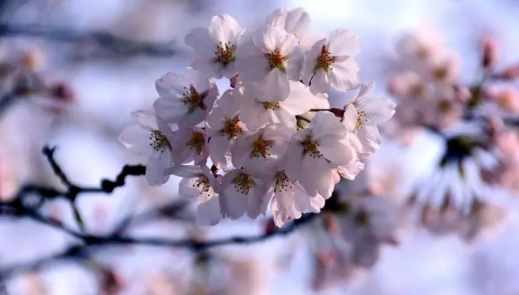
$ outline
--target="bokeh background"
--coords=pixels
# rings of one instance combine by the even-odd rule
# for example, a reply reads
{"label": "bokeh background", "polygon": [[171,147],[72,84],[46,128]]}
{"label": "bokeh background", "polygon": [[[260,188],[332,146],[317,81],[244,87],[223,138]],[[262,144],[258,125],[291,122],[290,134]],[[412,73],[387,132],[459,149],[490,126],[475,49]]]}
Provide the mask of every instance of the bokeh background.
{"label": "bokeh background", "polygon": [[[436,30],[446,46],[458,54],[461,60],[461,79],[468,82],[473,80],[481,59],[480,40],[490,35],[499,45],[499,64],[519,62],[519,2],[515,0],[342,0],[258,1],[218,0],[2,0],[0,4],[0,59],[4,61],[20,60],[21,56],[30,55],[29,67],[44,79],[62,87],[59,98],[35,95],[9,103],[0,114],[0,195],[6,198],[26,182],[61,187],[40,150],[46,144],[57,146],[56,158],[73,183],[96,186],[101,178],[114,178],[124,164],[142,163],[142,159],[132,156],[117,140],[118,133],[131,121],[130,113],[137,109],[149,109],[156,96],[154,81],[169,70],[184,73],[190,59],[190,51],[183,43],[184,36],[193,27],[207,25],[212,15],[222,13],[232,14],[244,27],[260,25],[271,11],[279,7],[303,7],[310,13],[313,30],[325,32],[337,28],[347,28],[360,35],[362,51],[358,59],[362,81],[375,82],[377,95],[390,96],[385,86],[394,69],[395,42],[404,32],[431,29]],[[519,295],[519,221],[515,216],[519,203],[496,192],[494,197],[511,211],[498,229],[469,243],[455,235],[437,236],[415,225],[402,226],[398,233],[399,246],[384,246],[374,268],[340,275],[332,285],[317,291],[314,287],[315,273],[314,249],[325,241],[309,227],[301,229],[291,235],[252,245],[238,245],[216,248],[209,253],[217,258],[201,267],[197,263],[200,258],[188,250],[141,246],[133,247],[110,247],[96,252],[95,259],[110,267],[114,288],[102,288],[107,282],[85,262],[57,261],[36,272],[22,272],[3,282],[7,294],[144,294],[148,295],[185,294],[335,294],[402,295],[412,294],[476,295]],[[124,217],[176,200],[179,179],[173,178],[161,188],[149,188],[143,178],[133,178],[111,195],[97,194],[82,195],[78,204],[88,230],[96,234],[109,234]],[[415,183],[427,180],[445,145],[432,133],[423,130],[408,147],[386,139],[370,165],[370,171],[394,183],[394,199],[403,200]],[[57,252],[70,242],[70,238],[59,231],[27,219],[0,218],[0,266],[8,266],[29,261]],[[131,235],[176,238],[195,237],[209,239],[239,235],[249,236],[264,232],[265,220],[253,221],[244,218],[234,222],[224,222],[212,228],[198,228],[191,224],[189,217],[171,216],[131,228]],[[56,200],[45,205],[43,209],[49,215],[74,225],[73,215],[67,202]],[[140,54],[130,48],[137,44],[151,44],[156,50],[145,50]],[[2,79],[0,91],[5,99],[10,87],[8,76]],[[105,36],[103,31],[133,42],[122,45]],[[8,26],[26,29],[25,33],[8,31]],[[219,83],[220,90],[229,88],[227,80]],[[338,94],[333,94],[333,100],[347,99]],[[209,288],[212,293],[203,293],[200,286]],[[37,28],[48,28],[49,32],[41,34]],[[74,33],[72,38],[60,29]]]}

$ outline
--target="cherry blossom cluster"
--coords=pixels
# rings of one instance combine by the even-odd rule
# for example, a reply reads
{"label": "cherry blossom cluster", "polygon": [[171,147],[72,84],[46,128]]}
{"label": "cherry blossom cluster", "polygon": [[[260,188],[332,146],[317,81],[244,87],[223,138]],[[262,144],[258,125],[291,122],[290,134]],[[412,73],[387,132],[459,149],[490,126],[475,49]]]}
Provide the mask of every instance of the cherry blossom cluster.
{"label": "cherry blossom cluster", "polygon": [[[380,146],[380,136],[377,126],[391,118],[395,111],[395,104],[388,99],[372,95],[373,85],[360,84],[358,76],[359,69],[355,60],[360,51],[359,37],[347,30],[337,29],[322,37],[311,31],[309,14],[302,8],[290,9],[277,9],[267,17],[266,22],[258,28],[245,29],[230,15],[217,15],[212,18],[208,27],[195,27],[185,38],[185,43],[193,49],[195,55],[184,76],[170,71],[155,82],[159,98],[153,103],[153,111],[137,111],[131,114],[137,122],[126,128],[120,136],[120,141],[133,152],[147,157],[146,178],[150,185],[159,186],[168,181],[170,175],[181,177],[179,196],[197,200],[197,220],[200,225],[214,225],[222,218],[237,219],[245,215],[253,219],[266,212],[269,206],[276,225],[280,226],[309,212],[319,212],[341,178],[352,179],[364,168],[364,163]],[[339,107],[330,107],[327,92],[331,89],[343,92],[358,89],[358,93],[353,100]],[[228,78],[232,87],[219,95],[215,79]]]}
{"label": "cherry blossom cluster", "polygon": [[388,90],[398,99],[398,111],[387,134],[403,140],[408,143],[415,133],[423,128],[430,130],[444,138],[446,149],[439,163],[439,169],[412,197],[413,203],[422,204],[421,221],[430,231],[440,234],[454,232],[467,240],[472,240],[478,233],[493,229],[502,220],[505,210],[495,204],[489,196],[496,195],[495,189],[504,189],[507,193],[516,194],[519,190],[519,92],[514,84],[519,77],[519,64],[503,66],[499,64],[499,54],[498,45],[493,38],[484,38],[480,44],[481,57],[475,74],[467,84],[462,78],[459,71],[461,59],[453,52],[446,48],[439,39],[428,34],[418,34],[410,33],[404,35],[396,44],[398,55],[394,67],[398,71],[390,78]]}

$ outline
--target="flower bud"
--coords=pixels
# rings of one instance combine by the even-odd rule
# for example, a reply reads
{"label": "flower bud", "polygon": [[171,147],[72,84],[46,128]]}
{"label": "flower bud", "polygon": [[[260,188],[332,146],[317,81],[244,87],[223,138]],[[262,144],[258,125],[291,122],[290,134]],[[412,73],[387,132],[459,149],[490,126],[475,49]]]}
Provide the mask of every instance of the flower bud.
{"label": "flower bud", "polygon": [[497,43],[495,39],[489,37],[482,39],[482,48],[483,52],[482,61],[482,65],[484,68],[488,68],[492,66],[496,63],[498,51],[497,48]]}
{"label": "flower bud", "polygon": [[340,231],[340,227],[339,223],[334,215],[330,214],[323,214],[322,217],[323,224],[326,231],[330,233],[331,235],[335,235],[339,233]]}
{"label": "flower bud", "polygon": [[71,88],[66,85],[66,84],[62,83],[58,83],[52,86],[51,87],[51,96],[61,101],[73,101],[74,99],[74,94]]}

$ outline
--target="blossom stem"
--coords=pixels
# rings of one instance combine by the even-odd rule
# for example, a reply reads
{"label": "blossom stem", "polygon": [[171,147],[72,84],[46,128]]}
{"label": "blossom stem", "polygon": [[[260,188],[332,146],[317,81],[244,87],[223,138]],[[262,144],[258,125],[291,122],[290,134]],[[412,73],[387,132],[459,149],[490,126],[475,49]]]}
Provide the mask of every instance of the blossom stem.
{"label": "blossom stem", "polygon": [[326,111],[330,111],[330,109],[310,109],[310,112],[317,112]]}

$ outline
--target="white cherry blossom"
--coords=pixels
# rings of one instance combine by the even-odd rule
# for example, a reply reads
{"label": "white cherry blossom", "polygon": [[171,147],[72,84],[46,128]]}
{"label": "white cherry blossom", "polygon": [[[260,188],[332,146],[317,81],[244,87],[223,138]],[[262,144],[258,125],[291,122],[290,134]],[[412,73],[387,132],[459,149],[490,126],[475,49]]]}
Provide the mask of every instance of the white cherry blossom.
{"label": "white cherry blossom", "polygon": [[361,85],[357,96],[345,106],[345,116],[343,122],[348,130],[352,132],[356,136],[352,137],[363,147],[358,147],[358,151],[362,150],[362,157],[365,158],[373,154],[380,147],[380,136],[378,126],[388,120],[394,115],[396,104],[391,100],[386,98],[376,97],[371,94],[374,88],[374,84],[365,85]]}
{"label": "white cherry blossom", "polygon": [[310,29],[310,17],[308,13],[301,7],[289,10],[285,8],[281,8],[277,9],[268,16],[266,21],[267,25],[272,25],[281,27],[289,33],[293,34],[296,38],[301,39],[305,37]]}
{"label": "white cherry blossom", "polygon": [[265,198],[267,189],[265,181],[264,179],[254,177],[242,169],[235,169],[224,175],[220,190],[220,203],[221,213],[223,217],[227,217],[233,220],[240,218],[246,213],[248,217],[253,219],[257,217],[261,214],[265,214],[266,207],[269,200]]}
{"label": "white cherry blossom", "polygon": [[286,173],[292,179],[299,180],[310,196],[320,194],[326,198],[331,195],[333,188],[330,181],[337,174],[335,168],[349,164],[357,159],[356,152],[348,140],[346,129],[339,119],[329,112],[319,112],[307,128],[299,131],[292,137],[287,155]]}
{"label": "white cherry blossom", "polygon": [[199,166],[175,166],[167,169],[165,173],[183,177],[179,184],[179,195],[185,198],[197,200],[197,210],[196,212],[197,224],[202,225],[214,225],[218,223],[220,219],[220,205],[219,196],[217,192],[219,188],[220,184],[207,166],[203,165]]}
{"label": "white cherry blossom", "polygon": [[276,173],[268,185],[269,189],[267,195],[273,195],[271,203],[271,210],[274,222],[276,226],[281,227],[289,221],[300,218],[303,213],[319,213],[324,206],[325,202],[325,198],[318,194],[310,197],[299,181],[291,180],[286,174],[284,170],[281,170],[276,172]]}
{"label": "white cherry blossom", "polygon": [[237,136],[246,132],[247,128],[240,119],[240,114],[238,111],[238,107],[235,99],[233,90],[227,90],[217,102],[213,110],[208,115],[206,119],[207,133],[209,138],[210,157],[213,164],[219,167],[225,167],[227,164],[227,152],[228,154]]}
{"label": "white cherry blossom", "polygon": [[246,44],[240,48],[236,61],[236,66],[241,80],[247,83],[254,83],[254,94],[263,101],[281,101],[287,98],[291,90],[289,81],[299,81],[304,55],[299,46],[297,38],[280,27],[267,25],[262,27],[251,35],[251,40]]}
{"label": "white cherry blossom", "polygon": [[236,75],[235,63],[237,49],[240,45],[245,30],[239,24],[232,16],[224,14],[225,15],[218,15],[213,17],[208,28],[202,27],[193,28],[190,33],[185,36],[185,43],[194,49],[195,53],[195,59],[191,64],[192,68],[199,71],[205,76],[219,79],[223,77],[230,78]]}
{"label": "white cherry blossom", "polygon": [[249,87],[246,87],[246,85],[240,84],[235,88],[235,94],[236,98],[239,103],[240,111],[243,121],[250,130],[255,130],[271,123],[280,123],[288,127],[296,127],[296,116],[304,113],[311,109],[316,97],[309,92],[308,87],[299,82],[290,81],[291,91],[289,95],[284,101],[274,102],[266,102],[261,100],[254,95]]}
{"label": "white cherry blossom", "polygon": [[232,149],[232,162],[234,166],[240,168],[242,167],[254,175],[262,177],[269,176],[275,172],[276,164],[285,154],[287,150],[290,138],[296,131],[295,127],[291,128],[286,127],[282,124],[271,124],[253,133],[246,135],[239,135],[236,140]]}
{"label": "white cherry blossom", "polygon": [[147,111],[136,111],[131,114],[136,123],[125,128],[119,136],[119,141],[125,145],[129,150],[138,155],[148,157],[145,176],[149,185],[156,186],[162,185],[169,179],[169,175],[164,174],[165,169],[172,165],[172,144],[173,132],[170,126],[165,122],[152,113]]}
{"label": "white cherry blossom", "polygon": [[200,128],[192,126],[192,127],[181,128],[176,131],[173,137],[174,144],[173,145],[173,162],[176,164],[184,164],[192,161],[196,164],[204,164],[209,156],[209,152],[208,137],[206,132]]}
{"label": "white cherry blossom", "polygon": [[318,41],[306,52],[304,65],[302,75],[302,80],[308,85],[310,85],[310,90],[315,93],[322,93],[327,92],[331,87],[341,91],[346,91],[355,88],[359,82],[358,75],[359,68],[354,58],[360,53],[360,43],[358,37],[349,30],[338,29],[331,32],[330,36],[326,39],[322,39]]}
{"label": "white cherry blossom", "polygon": [[[172,72],[169,72],[156,81],[156,88],[160,97],[155,101],[154,106],[157,115],[167,122],[176,124],[180,127],[187,127],[195,125],[203,121],[211,109],[218,95],[218,90],[214,81],[198,76],[190,79]],[[190,72],[191,76],[196,73]]]}

